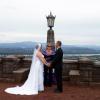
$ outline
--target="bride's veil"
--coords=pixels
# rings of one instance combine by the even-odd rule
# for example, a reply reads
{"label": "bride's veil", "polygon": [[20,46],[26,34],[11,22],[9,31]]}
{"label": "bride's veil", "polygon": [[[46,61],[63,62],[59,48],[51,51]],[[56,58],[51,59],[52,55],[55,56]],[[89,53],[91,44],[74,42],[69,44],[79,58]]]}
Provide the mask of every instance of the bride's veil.
{"label": "bride's veil", "polygon": [[[29,88],[30,86],[34,84],[31,84],[32,81],[31,79],[33,79],[33,76],[36,75],[34,74],[35,68],[36,68],[35,65],[36,64],[36,60],[39,60],[37,59],[36,55],[39,49],[41,49],[42,48],[42,45],[41,44],[37,44],[34,50],[33,57],[32,57],[32,63],[31,64],[30,70],[28,75],[28,77],[24,84],[23,87],[27,88],[26,87]],[[34,83],[34,82],[33,82]],[[31,85],[30,84],[31,84]],[[28,87],[27,86],[28,86]],[[32,87],[31,87],[32,88]]]}
{"label": "bride's veil", "polygon": [[36,55],[38,51],[38,49],[41,49],[42,47],[42,45],[40,43],[36,45],[34,51],[32,59],[32,63],[34,63],[35,65],[36,59]]}
{"label": "bride's veil", "polygon": [[31,75],[31,73],[30,75],[31,71],[34,71],[31,69],[34,69],[36,62],[37,58],[36,55],[38,51],[38,50],[42,48],[42,45],[41,44],[37,44],[35,47],[32,58],[32,61],[29,73],[28,77],[32,76]]}

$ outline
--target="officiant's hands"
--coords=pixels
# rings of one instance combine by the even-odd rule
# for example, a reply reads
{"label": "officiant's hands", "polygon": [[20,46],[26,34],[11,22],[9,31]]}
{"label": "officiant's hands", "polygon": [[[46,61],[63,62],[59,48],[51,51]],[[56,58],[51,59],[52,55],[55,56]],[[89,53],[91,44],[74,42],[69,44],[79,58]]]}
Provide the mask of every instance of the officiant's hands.
{"label": "officiant's hands", "polygon": [[48,67],[51,67],[51,63],[48,63]]}
{"label": "officiant's hands", "polygon": [[49,63],[45,64],[49,67],[51,67],[51,63]]}

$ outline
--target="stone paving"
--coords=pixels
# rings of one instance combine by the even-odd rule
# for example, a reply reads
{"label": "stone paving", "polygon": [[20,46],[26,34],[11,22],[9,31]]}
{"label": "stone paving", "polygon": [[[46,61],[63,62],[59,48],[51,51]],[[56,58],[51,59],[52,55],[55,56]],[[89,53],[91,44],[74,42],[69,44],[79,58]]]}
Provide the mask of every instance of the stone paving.
{"label": "stone paving", "polygon": [[46,87],[44,92],[40,93],[38,94],[40,95],[33,96],[31,96],[33,95],[29,96],[13,95],[5,93],[4,90],[5,88],[15,86],[20,84],[16,83],[0,83],[0,100],[100,100],[100,86],[83,86],[71,85],[66,82],[64,82],[64,92],[60,94],[57,94],[53,92],[53,91],[55,87],[56,86],[54,86],[50,88],[51,87]]}

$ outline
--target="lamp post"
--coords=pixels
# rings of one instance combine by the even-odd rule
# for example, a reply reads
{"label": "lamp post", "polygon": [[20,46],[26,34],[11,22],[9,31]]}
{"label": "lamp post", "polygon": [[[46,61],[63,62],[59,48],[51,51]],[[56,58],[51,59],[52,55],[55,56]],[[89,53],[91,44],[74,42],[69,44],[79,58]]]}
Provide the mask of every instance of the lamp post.
{"label": "lamp post", "polygon": [[47,19],[47,24],[50,29],[47,31],[47,45],[50,44],[51,44],[52,47],[55,48],[55,43],[54,32],[52,28],[53,26],[54,28],[54,24],[55,18],[57,16],[53,16],[51,12],[49,13],[51,14],[46,17]]}

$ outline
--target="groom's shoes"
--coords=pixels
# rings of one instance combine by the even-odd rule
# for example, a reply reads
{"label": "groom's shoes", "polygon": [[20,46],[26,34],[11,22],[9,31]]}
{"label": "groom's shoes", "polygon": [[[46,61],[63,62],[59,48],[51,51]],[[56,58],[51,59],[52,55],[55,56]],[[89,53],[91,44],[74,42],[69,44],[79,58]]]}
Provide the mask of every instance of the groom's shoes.
{"label": "groom's shoes", "polygon": [[54,92],[57,93],[61,93],[63,92],[57,89],[55,89]]}

